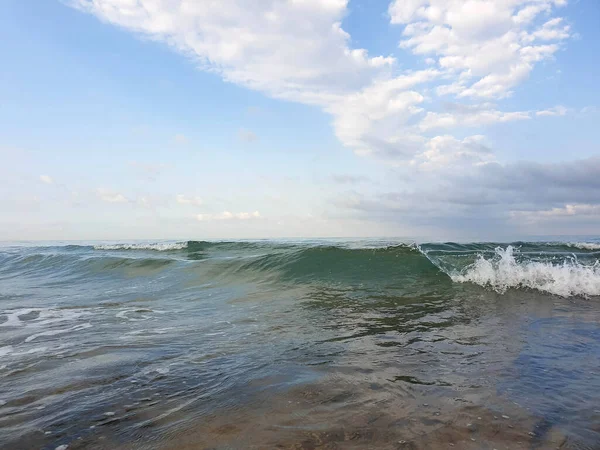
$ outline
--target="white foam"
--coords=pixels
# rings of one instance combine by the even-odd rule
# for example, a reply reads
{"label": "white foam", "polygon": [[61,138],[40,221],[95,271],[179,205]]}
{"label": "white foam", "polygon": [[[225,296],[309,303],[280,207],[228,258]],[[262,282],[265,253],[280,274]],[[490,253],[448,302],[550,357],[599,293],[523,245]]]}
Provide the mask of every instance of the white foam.
{"label": "white foam", "polygon": [[596,243],[590,243],[582,242],[580,243],[577,242],[573,243],[568,243],[567,246],[572,247],[584,250],[589,250],[593,251],[600,250],[600,244]]}
{"label": "white foam", "polygon": [[146,243],[124,244],[115,244],[95,245],[94,248],[96,250],[143,250],[164,251],[168,251],[179,250],[187,248],[187,242],[179,242],[177,243]]}
{"label": "white foam", "polygon": [[[123,310],[115,314],[115,317],[133,322],[140,321],[148,320],[152,317],[144,314],[141,314],[142,312],[147,313],[151,313],[154,311],[143,309],[144,310],[136,309],[129,309],[127,310]],[[127,315],[131,313],[138,313],[140,314],[139,318],[131,317]]]}
{"label": "white foam", "polygon": [[519,262],[514,257],[515,251],[511,245],[505,248],[496,248],[494,257],[487,259],[480,255],[474,264],[468,267],[461,274],[449,274],[454,282],[469,282],[494,289],[496,292],[503,293],[510,288],[530,288],[565,297],[576,296],[600,296],[600,264],[597,260],[594,265],[584,265],[574,261],[566,261],[559,265],[548,262],[527,261]]}
{"label": "white foam", "polygon": [[93,315],[92,311],[86,310],[62,309],[49,309],[45,310],[41,310],[39,316],[36,320],[32,321],[32,325],[39,326],[45,326],[50,324],[75,321],[80,319],[85,316]]}
{"label": "white foam", "polygon": [[7,346],[0,347],[0,357],[8,355],[12,353],[13,351],[13,346],[9,345]]}
{"label": "white foam", "polygon": [[40,311],[40,309],[30,308],[22,308],[24,309],[8,310],[1,313],[8,319],[6,321],[0,324],[0,327],[18,327],[24,324],[19,317],[20,316],[28,314],[35,311]]}
{"label": "white foam", "polygon": [[30,342],[40,337],[47,336],[51,336],[68,333],[74,331],[78,331],[92,327],[91,323],[83,323],[85,324],[76,325],[73,327],[66,329],[51,330],[34,334],[35,335],[28,336],[25,340],[25,342]]}
{"label": "white foam", "polygon": [[125,339],[129,336],[148,335],[160,335],[165,334],[170,330],[174,329],[174,327],[165,327],[167,328],[151,329],[144,329],[127,332],[122,336],[119,338],[124,339]]}
{"label": "white foam", "polygon": [[[0,324],[0,327],[34,327],[38,328],[53,324],[78,320],[82,317],[92,314],[90,311],[65,309],[35,308],[22,308],[20,309],[7,310],[0,312],[0,315],[5,316],[7,320]],[[39,313],[36,317],[29,319],[22,319],[22,317],[33,312]]]}

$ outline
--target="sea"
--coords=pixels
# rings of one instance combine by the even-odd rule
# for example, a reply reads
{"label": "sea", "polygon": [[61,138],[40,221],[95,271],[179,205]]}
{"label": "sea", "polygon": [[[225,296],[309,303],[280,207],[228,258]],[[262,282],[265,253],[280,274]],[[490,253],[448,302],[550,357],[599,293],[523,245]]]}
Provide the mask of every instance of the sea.
{"label": "sea", "polygon": [[0,449],[380,449],[600,449],[600,238],[580,237],[504,243],[433,243],[386,239],[76,242],[25,242],[0,244]]}

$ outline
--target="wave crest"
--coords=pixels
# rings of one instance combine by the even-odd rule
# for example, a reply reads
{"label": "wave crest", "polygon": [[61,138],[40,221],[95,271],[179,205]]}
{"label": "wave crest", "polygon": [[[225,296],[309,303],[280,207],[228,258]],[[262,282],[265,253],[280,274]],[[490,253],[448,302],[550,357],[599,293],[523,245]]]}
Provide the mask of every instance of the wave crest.
{"label": "wave crest", "polygon": [[167,243],[162,243],[143,243],[121,244],[114,244],[94,245],[94,250],[141,250],[164,251],[171,251],[182,250],[187,248],[188,244],[187,242]]}
{"label": "wave crest", "polygon": [[582,250],[599,251],[600,249],[600,244],[596,243],[591,243],[583,242],[581,243],[578,242],[574,243],[568,243],[567,246],[580,249]]}
{"label": "wave crest", "polygon": [[459,274],[450,274],[453,281],[463,283],[468,282],[491,288],[500,293],[504,293],[511,288],[529,288],[564,297],[577,296],[600,296],[600,264],[597,260],[594,265],[584,265],[575,260],[566,260],[557,265],[547,261],[518,261],[515,257],[515,249],[510,245],[505,248],[499,247],[495,249],[495,254],[492,258],[488,259],[480,255],[474,263],[467,267]]}

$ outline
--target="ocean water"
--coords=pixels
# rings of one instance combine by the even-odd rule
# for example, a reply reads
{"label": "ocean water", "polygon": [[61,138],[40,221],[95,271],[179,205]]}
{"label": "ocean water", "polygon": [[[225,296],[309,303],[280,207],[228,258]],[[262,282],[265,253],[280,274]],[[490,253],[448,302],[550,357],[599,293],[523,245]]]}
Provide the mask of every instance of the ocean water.
{"label": "ocean water", "polygon": [[600,448],[600,239],[543,242],[485,243],[408,243],[378,240],[88,243],[7,243],[0,245],[0,449],[41,448],[295,448],[448,448]]}

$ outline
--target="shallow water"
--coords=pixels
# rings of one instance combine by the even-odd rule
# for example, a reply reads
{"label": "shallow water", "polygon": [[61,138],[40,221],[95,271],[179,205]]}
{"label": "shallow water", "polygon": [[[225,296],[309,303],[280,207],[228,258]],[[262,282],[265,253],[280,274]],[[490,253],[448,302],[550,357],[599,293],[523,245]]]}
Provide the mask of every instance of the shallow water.
{"label": "shallow water", "polygon": [[445,448],[451,443],[462,448],[600,448],[600,245],[598,240],[501,244],[409,244],[363,241],[121,243],[80,245],[6,245],[0,249],[0,440],[6,448],[226,448]]}

